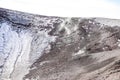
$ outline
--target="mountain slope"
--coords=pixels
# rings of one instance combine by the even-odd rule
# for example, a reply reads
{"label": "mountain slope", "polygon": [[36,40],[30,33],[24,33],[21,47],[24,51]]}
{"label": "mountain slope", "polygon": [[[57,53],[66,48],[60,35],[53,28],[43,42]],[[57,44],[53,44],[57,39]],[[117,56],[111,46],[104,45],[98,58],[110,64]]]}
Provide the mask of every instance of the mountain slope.
{"label": "mountain slope", "polygon": [[113,80],[120,79],[119,67],[120,65],[120,31],[119,22],[120,20],[109,19],[103,18],[74,18],[56,17],[37,15],[15,11],[0,8],[0,79],[3,80]]}

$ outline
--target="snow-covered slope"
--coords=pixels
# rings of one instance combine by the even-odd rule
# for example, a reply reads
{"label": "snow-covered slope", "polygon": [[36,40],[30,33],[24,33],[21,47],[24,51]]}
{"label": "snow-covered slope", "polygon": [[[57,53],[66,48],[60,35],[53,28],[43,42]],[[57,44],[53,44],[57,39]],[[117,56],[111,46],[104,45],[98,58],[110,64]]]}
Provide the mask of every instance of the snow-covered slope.
{"label": "snow-covered slope", "polygon": [[[104,80],[111,80],[120,79],[119,72],[119,61],[120,55],[119,51],[120,51],[119,47],[120,43],[120,29],[119,20],[114,20],[102,18],[71,18],[55,17],[36,15],[21,12],[13,11],[5,9],[0,8],[0,80]],[[114,74],[116,77],[113,78]]]}

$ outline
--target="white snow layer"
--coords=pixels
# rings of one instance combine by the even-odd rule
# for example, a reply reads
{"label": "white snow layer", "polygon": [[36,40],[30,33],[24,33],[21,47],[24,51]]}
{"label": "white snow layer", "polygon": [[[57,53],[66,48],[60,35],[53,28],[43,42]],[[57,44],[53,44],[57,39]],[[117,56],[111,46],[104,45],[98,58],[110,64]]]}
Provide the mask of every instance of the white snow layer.
{"label": "white snow layer", "polygon": [[39,35],[39,37],[35,42],[34,39],[35,37],[30,36],[33,35],[28,31],[26,31],[24,30],[19,33],[16,33],[18,32],[12,30],[11,26],[7,23],[2,23],[0,26],[0,66],[4,66],[1,68],[0,69],[0,80],[22,80],[25,75],[29,72],[29,66],[34,62],[35,62],[36,59],[40,57],[42,53],[46,50],[49,50],[50,49],[50,45],[49,43],[53,41],[55,41],[55,37],[52,37],[47,34],[47,32],[41,31],[40,31],[38,35]]}

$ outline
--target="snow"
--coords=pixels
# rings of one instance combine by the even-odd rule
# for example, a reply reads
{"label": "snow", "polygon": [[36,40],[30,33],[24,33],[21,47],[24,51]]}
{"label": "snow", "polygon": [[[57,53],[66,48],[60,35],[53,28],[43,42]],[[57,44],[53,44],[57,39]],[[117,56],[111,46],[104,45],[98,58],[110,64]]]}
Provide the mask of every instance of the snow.
{"label": "snow", "polygon": [[120,39],[118,39],[118,42],[120,42]]}
{"label": "snow", "polygon": [[76,59],[80,58],[84,56],[87,56],[87,54],[86,54],[84,49],[81,49],[77,52],[72,54],[72,59]]}
{"label": "snow", "polygon": [[111,19],[103,18],[105,19],[101,18],[97,18],[94,20],[98,22],[102,24],[101,25],[116,26],[120,26],[120,20],[115,19]]}
{"label": "snow", "polygon": [[[0,58],[3,57],[0,63],[2,63],[3,66],[4,64],[4,68],[2,70],[2,78],[7,79],[12,78],[12,72],[13,74],[15,67],[16,69],[18,64],[22,66],[19,66],[20,71],[19,71],[20,73],[19,74],[21,77],[17,78],[18,75],[16,76],[16,80],[22,80],[22,78],[22,76],[23,78],[26,73],[26,71],[23,70],[25,69],[28,67],[29,54],[30,50],[30,44],[32,39],[28,33],[22,33],[18,34],[17,32],[13,31],[12,30],[10,25],[6,23],[2,23],[0,30],[0,41],[2,46],[0,48],[1,48],[0,50],[3,50],[1,51],[2,53],[0,55],[1,57]],[[24,72],[21,72],[21,68],[23,71]],[[24,56],[21,55],[25,54],[24,55]],[[22,59],[19,58],[23,57],[22,58]],[[19,63],[16,62],[19,61]]]}
{"label": "snow", "polygon": [[84,54],[85,51],[83,50],[79,50],[78,52],[73,55],[75,56],[79,55]]}
{"label": "snow", "polygon": [[118,44],[118,47],[120,47],[120,44]]}
{"label": "snow", "polygon": [[52,36],[48,35],[48,33],[49,31],[42,30],[44,31],[38,31],[38,33],[37,34],[33,34],[28,30],[22,30],[21,32],[17,33],[17,32],[12,30],[12,26],[10,24],[6,23],[2,23],[0,29],[0,67],[1,65],[5,66],[1,69],[0,70],[1,79],[6,80],[22,80],[25,75],[29,72],[30,68],[29,69],[30,65],[31,65],[40,57],[41,57],[44,52],[46,52],[48,53],[51,48],[50,43],[55,41],[56,40],[56,36]]}
{"label": "snow", "polygon": [[[49,51],[51,48],[50,44],[51,42],[55,42],[56,38],[56,36],[52,36],[48,35],[48,31],[47,33],[44,29],[43,31],[40,31],[35,35],[31,44],[32,48],[30,56],[30,62],[33,62],[31,63],[35,62],[35,60],[41,56],[43,56],[41,55],[45,52],[49,52]],[[35,54],[32,54],[33,53]]]}

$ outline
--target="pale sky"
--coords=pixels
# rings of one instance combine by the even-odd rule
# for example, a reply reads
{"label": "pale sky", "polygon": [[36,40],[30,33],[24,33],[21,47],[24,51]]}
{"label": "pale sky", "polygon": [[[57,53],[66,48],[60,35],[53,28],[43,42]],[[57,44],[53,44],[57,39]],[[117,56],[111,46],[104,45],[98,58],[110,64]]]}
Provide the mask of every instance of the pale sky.
{"label": "pale sky", "polygon": [[15,10],[26,12],[38,14],[42,15],[53,16],[70,17],[100,17],[111,18],[120,19],[120,1],[118,0],[0,0],[0,6],[1,8],[5,8]]}

